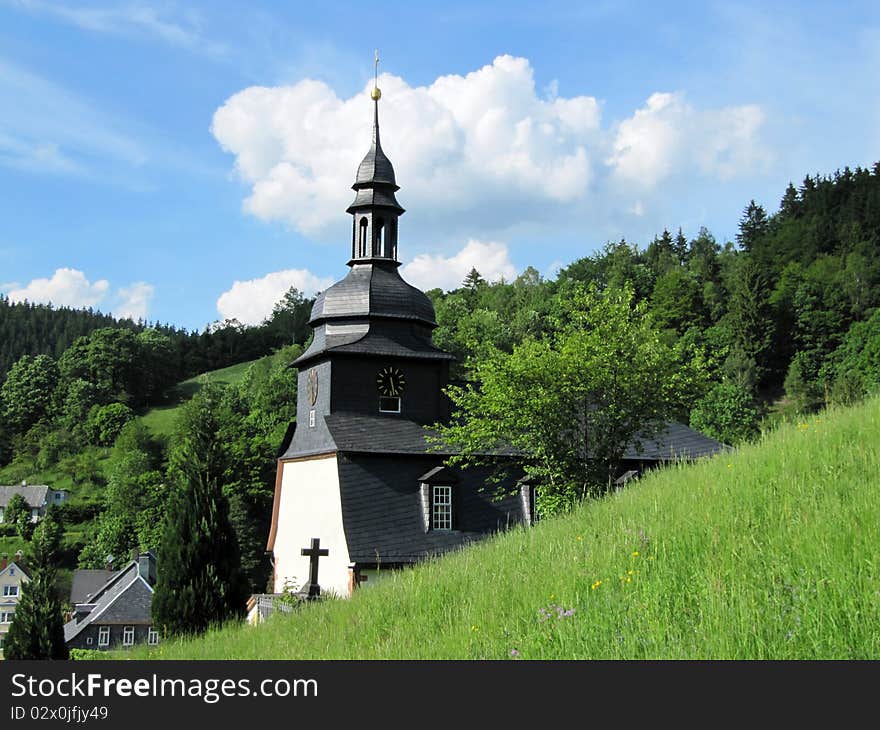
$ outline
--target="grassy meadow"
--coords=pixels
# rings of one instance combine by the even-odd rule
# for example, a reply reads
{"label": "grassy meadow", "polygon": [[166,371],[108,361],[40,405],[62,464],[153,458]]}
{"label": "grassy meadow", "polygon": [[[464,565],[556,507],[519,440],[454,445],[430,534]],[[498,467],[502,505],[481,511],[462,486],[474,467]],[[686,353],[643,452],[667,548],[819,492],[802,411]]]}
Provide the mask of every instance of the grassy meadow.
{"label": "grassy meadow", "polygon": [[198,392],[207,381],[220,384],[236,384],[242,380],[249,366],[257,361],[248,361],[198,375],[179,383],[170,389],[166,398],[167,403],[149,409],[140,419],[146,425],[154,435],[163,436],[169,436],[173,431],[177,415],[181,406]]}
{"label": "grassy meadow", "polygon": [[262,626],[230,625],[194,640],[166,642],[155,648],[142,647],[114,658],[217,659],[880,659],[880,398],[860,406],[821,414],[779,427],[756,444],[698,464],[674,466],[648,475],[623,491],[585,505],[570,514],[498,536],[469,549],[388,576],[346,600],[327,600],[272,619]]}

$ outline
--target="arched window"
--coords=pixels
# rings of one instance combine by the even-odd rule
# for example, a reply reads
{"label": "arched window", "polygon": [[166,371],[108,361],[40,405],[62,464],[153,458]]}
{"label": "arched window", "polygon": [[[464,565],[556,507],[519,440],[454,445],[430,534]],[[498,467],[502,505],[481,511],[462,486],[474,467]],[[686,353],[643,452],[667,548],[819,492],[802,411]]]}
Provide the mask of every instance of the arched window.
{"label": "arched window", "polygon": [[360,227],[358,245],[358,257],[367,257],[367,243],[368,221],[366,217],[360,219]]}
{"label": "arched window", "polygon": [[380,218],[376,218],[374,221],[374,235],[372,256],[382,256],[383,248],[383,242],[385,237],[384,224],[384,219]]}

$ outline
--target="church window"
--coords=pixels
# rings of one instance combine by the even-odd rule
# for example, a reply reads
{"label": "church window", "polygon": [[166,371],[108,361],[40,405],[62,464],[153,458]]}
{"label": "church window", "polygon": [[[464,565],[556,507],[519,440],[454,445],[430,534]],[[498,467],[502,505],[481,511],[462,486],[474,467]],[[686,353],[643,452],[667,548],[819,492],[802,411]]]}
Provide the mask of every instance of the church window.
{"label": "church window", "polygon": [[110,626],[100,626],[98,633],[98,646],[109,646],[110,630]]}
{"label": "church window", "polygon": [[452,530],[452,487],[448,485],[437,485],[432,487],[431,494],[431,528],[434,530]]}
{"label": "church window", "polygon": [[401,398],[396,396],[380,396],[379,401],[379,409],[380,413],[401,413]]}
{"label": "church window", "polygon": [[157,630],[153,628],[148,628],[148,645],[157,645],[159,639]]}
{"label": "church window", "polygon": [[134,637],[135,633],[134,626],[125,626],[123,629],[123,635],[122,646],[132,646],[134,643]]}
{"label": "church window", "polygon": [[368,222],[367,218],[365,217],[360,219],[360,226],[358,246],[358,257],[367,257],[367,244]]}

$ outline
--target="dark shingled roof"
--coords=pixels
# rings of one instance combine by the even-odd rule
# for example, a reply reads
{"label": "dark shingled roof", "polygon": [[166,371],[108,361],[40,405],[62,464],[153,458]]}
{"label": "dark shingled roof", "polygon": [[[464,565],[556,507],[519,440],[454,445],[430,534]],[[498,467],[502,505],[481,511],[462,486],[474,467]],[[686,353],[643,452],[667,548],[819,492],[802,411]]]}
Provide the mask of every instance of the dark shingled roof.
{"label": "dark shingled roof", "polygon": [[[392,333],[387,331],[377,332],[370,330],[367,334],[363,335],[352,341],[341,342],[333,347],[334,353],[364,354],[391,357],[403,357],[413,360],[454,360],[453,356],[409,332],[396,332]],[[328,338],[328,350],[334,338]]]}
{"label": "dark shingled roof", "polygon": [[[345,413],[335,413],[324,418],[339,451],[368,453],[413,454],[436,453],[444,456],[455,452],[450,449],[443,449],[433,452],[428,449],[426,435],[436,433],[415,422],[392,416],[385,417]],[[655,439],[642,439],[640,444],[635,443],[630,445],[624,455],[624,460],[655,461],[666,461],[681,458],[690,459],[712,455],[730,448],[680,423],[669,422],[662,433]],[[505,455],[515,455],[512,450]]]}
{"label": "dark shingled roof", "polygon": [[396,187],[396,179],[392,164],[381,147],[378,119],[378,102],[377,99],[374,103],[374,117],[372,143],[370,150],[359,165],[354,186],[355,190],[360,186],[378,183]]}
{"label": "dark shingled roof", "polygon": [[397,271],[397,262],[390,261],[386,263],[364,263],[354,264],[346,277],[333,285],[317,297],[313,306],[309,324],[314,326],[326,320],[371,317],[385,317],[395,319],[422,321],[432,327],[436,327],[436,319],[433,305],[428,297],[420,290],[405,282]]}
{"label": "dark shingled roof", "polygon": [[117,571],[107,570],[78,569],[73,571],[73,577],[70,595],[70,601],[72,604],[83,603],[87,603],[97,592],[102,587],[115,575]]}
{"label": "dark shingled roof", "polygon": [[[91,624],[135,624],[152,625],[151,606],[153,592],[152,587],[140,576],[138,560],[133,560],[124,568],[114,573],[82,603],[95,604],[88,613],[81,614],[64,625],[64,642],[69,642],[82,632],[85,627]],[[150,554],[150,560],[155,561],[154,557]],[[89,571],[97,573],[102,571]]]}
{"label": "dark shingled roof", "polygon": [[668,461],[679,459],[692,459],[712,455],[730,449],[730,447],[697,431],[677,422],[668,422],[664,430],[657,437],[636,439],[638,443],[631,443],[626,452],[623,459],[630,460]]}
{"label": "dark shingled roof", "polygon": [[408,563],[455,549],[507,528],[523,519],[522,501],[517,494],[493,503],[491,492],[480,491],[488,476],[488,469],[482,468],[461,471],[454,502],[456,529],[451,531],[426,530],[421,516],[424,510],[419,477],[438,463],[437,457],[397,457],[386,455],[358,454],[340,459],[339,468],[341,499],[345,533],[352,561],[367,564],[383,564]]}
{"label": "dark shingled roof", "polygon": [[[392,416],[384,417],[345,413],[334,413],[324,417],[338,451],[385,454],[428,454],[428,444],[425,436],[431,432],[416,422]],[[437,454],[451,453],[448,450]]]}

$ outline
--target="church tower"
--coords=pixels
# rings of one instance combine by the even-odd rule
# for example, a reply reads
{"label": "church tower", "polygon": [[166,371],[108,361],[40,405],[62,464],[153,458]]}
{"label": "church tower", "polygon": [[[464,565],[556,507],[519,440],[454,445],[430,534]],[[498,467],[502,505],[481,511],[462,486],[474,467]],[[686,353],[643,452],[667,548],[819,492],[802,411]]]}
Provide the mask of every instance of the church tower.
{"label": "church tower", "polygon": [[293,434],[279,459],[268,549],[274,554],[274,592],[304,587],[310,563],[300,552],[314,537],[330,552],[320,563],[319,585],[345,596],[371,571],[408,564],[459,545],[522,519],[520,504],[492,503],[489,496],[478,494],[483,483],[460,477],[441,465],[445,455],[428,448],[426,426],[449,419],[449,403],[443,391],[448,382],[451,355],[434,346],[431,333],[437,326],[433,304],[423,292],[405,282],[398,272],[398,221],[404,210],[396,199],[398,187],[394,170],[380,143],[378,85],[371,92],[373,104],[372,146],[358,167],[354,184],[355,198],[346,211],[353,216],[348,275],[316,297],[309,323],[314,333],[309,349],[293,363],[298,368],[297,419]]}

